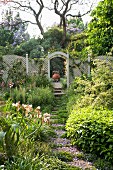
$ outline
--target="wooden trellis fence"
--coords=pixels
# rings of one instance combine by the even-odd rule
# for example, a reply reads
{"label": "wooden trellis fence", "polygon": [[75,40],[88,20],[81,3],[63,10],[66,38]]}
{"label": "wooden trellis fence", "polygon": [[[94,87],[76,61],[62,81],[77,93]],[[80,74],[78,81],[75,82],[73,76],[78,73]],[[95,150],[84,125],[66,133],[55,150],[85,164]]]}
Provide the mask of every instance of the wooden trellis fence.
{"label": "wooden trellis fence", "polygon": [[[25,66],[24,67],[26,68],[26,72],[28,75],[33,74],[38,74],[39,72],[39,64],[34,62],[34,60],[28,59],[25,57],[14,55],[7,55],[3,56],[3,58],[4,68],[2,77],[3,81],[6,81],[8,76],[8,73],[9,69],[13,67],[14,62],[19,61],[17,60],[21,60],[22,61],[22,65],[21,67]],[[74,77],[77,77],[82,75],[83,74],[90,74],[90,58],[87,59],[89,60],[83,61],[85,62],[78,60],[73,60],[73,62],[70,58],[69,63],[69,83],[71,83],[72,82]],[[43,60],[43,64],[42,68],[46,75],[48,76],[48,58],[46,58]],[[100,56],[96,58],[108,61],[113,63],[113,59],[112,57]]]}
{"label": "wooden trellis fence", "polygon": [[[38,73],[39,69],[38,64],[36,64],[32,61],[34,60],[30,60],[26,61],[26,58],[21,56],[13,55],[7,55],[3,56],[3,64],[4,66],[2,79],[4,80],[2,81],[6,81],[8,77],[8,73],[9,69],[13,67],[14,63],[18,61],[18,60],[22,62],[22,65],[20,67],[20,71],[22,68],[23,67],[27,68],[27,65],[26,64],[28,63],[28,74]],[[27,70],[26,68],[26,72],[27,74]]]}

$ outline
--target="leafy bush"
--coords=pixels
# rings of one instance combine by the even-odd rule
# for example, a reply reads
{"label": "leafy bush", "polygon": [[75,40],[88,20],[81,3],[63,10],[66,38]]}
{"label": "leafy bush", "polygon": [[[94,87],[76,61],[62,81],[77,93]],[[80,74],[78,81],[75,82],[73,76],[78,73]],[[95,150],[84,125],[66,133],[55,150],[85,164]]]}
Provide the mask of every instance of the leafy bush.
{"label": "leafy bush", "polygon": [[38,77],[37,75],[35,80],[36,84],[36,87],[51,87],[51,83],[47,77],[47,76],[42,75],[38,75]]}
{"label": "leafy bush", "polygon": [[15,103],[19,101],[20,101],[21,104],[24,103],[28,102],[27,101],[27,96],[28,94],[25,88],[23,87],[18,87],[20,88],[15,87],[17,88],[12,89],[10,96],[11,97],[13,102]]}
{"label": "leafy bush", "polygon": [[[2,153],[6,153],[7,157],[7,158],[12,160],[14,156],[21,155],[25,151],[30,150],[31,147],[31,153],[34,152],[34,143],[37,142],[46,141],[50,139],[50,137],[55,135],[55,133],[51,127],[46,125],[46,122],[42,121],[43,118],[41,117],[39,118],[33,109],[30,111],[26,110],[23,105],[20,105],[20,103],[14,105],[14,102],[13,105],[10,99],[6,104],[6,108],[4,108],[4,110],[7,114],[7,116],[2,117],[1,115],[0,120],[0,151],[2,151]],[[35,153],[36,151],[38,149],[35,149]],[[37,145],[36,145],[37,147],[39,146]]]}
{"label": "leafy bush", "polygon": [[11,88],[9,92],[5,93],[5,99],[8,99],[10,97],[14,103],[20,101],[21,104],[26,104],[26,103],[34,105],[32,106],[34,107],[41,106],[41,109],[43,109],[45,113],[46,112],[50,112],[54,103],[54,96],[52,90],[52,86],[48,79],[44,76],[36,76],[28,78],[26,85],[13,88]]}
{"label": "leafy bush", "polygon": [[17,46],[16,47],[14,51],[14,54],[22,56],[25,56],[26,54],[26,50],[27,52],[30,56],[31,59],[33,57],[30,55],[32,52],[32,50],[37,49],[38,52],[38,47],[41,43],[41,38],[35,39],[36,38],[32,38],[28,41],[24,42]]}
{"label": "leafy bush", "polygon": [[28,96],[27,103],[31,104],[32,102],[33,107],[41,106],[42,110],[46,107],[44,106],[51,106],[51,108],[54,102],[54,96],[52,92],[49,87],[44,88],[42,87],[40,88],[36,88],[33,90],[31,92]]}
{"label": "leafy bush", "polygon": [[112,82],[113,76],[113,68],[112,63],[109,62],[104,60],[94,60],[93,67],[91,72],[91,76],[92,77],[88,78],[84,76],[80,78],[76,78],[70,87],[68,94],[69,98],[67,106],[67,110],[72,111],[70,110],[75,109],[75,105],[74,107],[75,104],[77,108],[84,107],[91,105],[95,108],[103,107],[111,109],[112,107],[113,109],[113,80]]}
{"label": "leafy bush", "polygon": [[25,83],[27,77],[26,73],[26,69],[24,65],[23,66],[22,61],[23,60],[20,59],[16,60],[13,64],[13,65],[8,71],[8,80],[9,82],[13,82],[15,86],[17,86],[21,85]]}
{"label": "leafy bush", "polygon": [[68,121],[67,119],[66,127],[68,136],[72,139],[72,143],[75,144],[77,144],[83,151],[94,153],[106,159],[107,160],[112,161],[113,155],[113,134],[112,136],[113,130],[113,111],[101,109],[99,110],[94,109],[90,107],[86,107],[88,108],[82,108],[78,110],[73,110],[73,111],[70,115]]}

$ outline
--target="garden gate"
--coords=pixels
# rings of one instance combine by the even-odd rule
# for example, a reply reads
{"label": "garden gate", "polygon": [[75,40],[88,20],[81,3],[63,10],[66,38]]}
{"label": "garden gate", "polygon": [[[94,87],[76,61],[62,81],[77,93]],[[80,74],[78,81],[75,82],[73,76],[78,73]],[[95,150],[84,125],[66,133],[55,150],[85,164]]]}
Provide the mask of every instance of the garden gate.
{"label": "garden gate", "polygon": [[48,54],[48,58],[46,60],[44,64],[44,69],[47,73],[48,74],[48,78],[50,78],[50,60],[56,57],[60,57],[66,60],[66,71],[67,83],[67,87],[69,87],[69,54],[64,53],[64,52],[57,51],[55,52],[54,52],[50,54]]}

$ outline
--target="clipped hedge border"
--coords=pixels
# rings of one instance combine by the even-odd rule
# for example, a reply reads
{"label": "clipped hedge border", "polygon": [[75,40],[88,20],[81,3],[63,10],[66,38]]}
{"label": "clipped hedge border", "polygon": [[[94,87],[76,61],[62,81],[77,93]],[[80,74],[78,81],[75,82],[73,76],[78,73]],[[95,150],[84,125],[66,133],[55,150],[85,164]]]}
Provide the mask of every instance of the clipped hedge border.
{"label": "clipped hedge border", "polygon": [[68,138],[69,136],[72,140],[72,143],[77,145],[79,147],[86,152],[94,153],[95,154],[109,161],[112,161],[113,155],[113,110],[102,109],[98,110],[94,109],[90,107],[86,107],[88,108],[82,108],[78,110],[73,110],[73,111],[70,115],[68,121],[67,119],[66,127]]}

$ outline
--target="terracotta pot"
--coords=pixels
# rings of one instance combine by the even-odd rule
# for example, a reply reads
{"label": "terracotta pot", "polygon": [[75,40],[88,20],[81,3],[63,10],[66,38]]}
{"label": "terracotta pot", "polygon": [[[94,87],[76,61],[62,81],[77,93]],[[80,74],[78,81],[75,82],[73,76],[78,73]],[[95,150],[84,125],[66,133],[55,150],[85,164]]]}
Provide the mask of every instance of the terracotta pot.
{"label": "terracotta pot", "polygon": [[59,81],[60,80],[60,76],[59,73],[55,73],[52,75],[52,79],[55,81]]}

